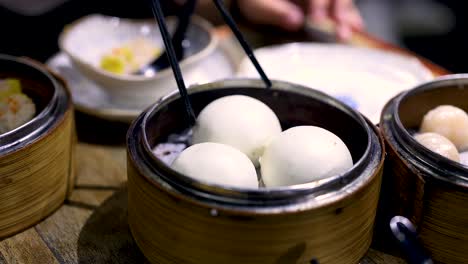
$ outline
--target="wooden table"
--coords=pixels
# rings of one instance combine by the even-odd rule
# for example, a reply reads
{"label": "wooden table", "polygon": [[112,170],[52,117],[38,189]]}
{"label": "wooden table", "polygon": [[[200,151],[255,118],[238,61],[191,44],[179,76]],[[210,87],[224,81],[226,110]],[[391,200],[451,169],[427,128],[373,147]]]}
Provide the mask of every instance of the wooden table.
{"label": "wooden table", "polygon": [[[61,208],[38,224],[14,236],[0,241],[0,264],[9,263],[146,263],[145,259],[132,239],[127,222],[126,161],[126,155],[124,142],[127,125],[122,123],[106,122],[77,112],[77,122],[78,134],[80,141],[77,147],[77,182],[74,190],[70,198]],[[389,264],[406,263],[400,259],[371,249],[360,263],[368,264]],[[402,52],[400,49],[390,46],[363,34],[369,46]],[[446,73],[444,70],[428,62],[423,62],[438,75]],[[226,28],[222,28],[219,33],[226,34]]]}

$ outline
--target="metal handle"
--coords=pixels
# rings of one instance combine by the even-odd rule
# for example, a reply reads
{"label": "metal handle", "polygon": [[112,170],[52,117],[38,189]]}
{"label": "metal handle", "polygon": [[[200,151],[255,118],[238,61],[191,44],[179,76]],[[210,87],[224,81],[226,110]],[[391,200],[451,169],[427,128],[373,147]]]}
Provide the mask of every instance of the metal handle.
{"label": "metal handle", "polygon": [[390,224],[390,228],[394,236],[398,242],[407,260],[411,264],[432,264],[434,263],[430,257],[426,252],[423,247],[419,239],[418,235],[414,226],[408,219],[402,216],[396,216],[391,219]]}

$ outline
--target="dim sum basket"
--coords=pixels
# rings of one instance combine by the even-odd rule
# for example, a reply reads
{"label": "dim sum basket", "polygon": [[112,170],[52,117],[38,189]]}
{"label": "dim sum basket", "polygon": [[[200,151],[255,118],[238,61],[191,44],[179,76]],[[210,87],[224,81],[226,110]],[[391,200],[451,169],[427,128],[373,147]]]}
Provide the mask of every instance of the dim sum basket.
{"label": "dim sum basket", "polygon": [[15,129],[0,135],[0,238],[6,237],[31,226],[38,222],[56,210],[64,201],[73,186],[74,176],[74,169],[73,154],[75,139],[73,110],[70,95],[65,87],[65,83],[50,73],[40,64],[29,59],[17,58],[5,55],[0,55],[0,78],[16,78],[20,80],[23,92],[31,98],[36,106],[36,116],[30,121]]}
{"label": "dim sum basket", "polygon": [[368,250],[372,237],[383,169],[384,153],[383,140],[373,125],[354,110],[329,96],[313,89],[285,82],[274,81],[271,88],[267,89],[261,80],[235,79],[194,86],[189,89],[189,95],[196,115],[209,103],[223,96],[241,94],[253,97],[267,104],[277,115],[284,129],[299,125],[315,125],[329,130],[341,138],[349,148],[355,164],[350,171],[329,179],[298,185],[269,189],[249,190],[203,183],[180,174],[172,170],[151,153],[157,143],[164,142],[171,133],[179,132],[187,128],[183,103],[178,93],[167,96],[142,113],[133,123],[127,134],[128,168],[128,215],[131,232],[137,244],[149,261],[155,263],[308,263],[315,260],[321,263],[358,263]]}
{"label": "dim sum basket", "polygon": [[379,223],[388,223],[388,219],[394,215],[402,215],[408,218],[417,225],[423,244],[437,263],[466,263],[468,255],[468,167],[435,154],[416,142],[410,133],[417,130],[425,114],[431,109],[444,104],[453,105],[468,111],[468,75],[453,75],[440,78],[415,88],[392,99],[386,106],[383,111],[380,124],[382,133],[387,143],[387,156],[382,187],[382,199],[379,209]]}

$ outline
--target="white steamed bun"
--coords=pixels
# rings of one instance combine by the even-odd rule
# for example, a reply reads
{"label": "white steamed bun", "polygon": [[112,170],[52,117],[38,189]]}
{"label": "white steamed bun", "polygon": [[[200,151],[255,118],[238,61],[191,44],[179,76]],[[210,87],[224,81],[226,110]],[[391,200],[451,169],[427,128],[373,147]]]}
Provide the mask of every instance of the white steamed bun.
{"label": "white steamed bun", "polygon": [[193,130],[193,143],[212,142],[226,144],[238,149],[249,157],[256,167],[258,166],[258,159],[263,152],[265,146],[271,138],[277,135],[281,132],[280,122],[274,112],[266,105],[262,102],[254,98],[242,95],[232,95],[220,98],[207,105],[201,112],[197,118],[197,122]]}
{"label": "white steamed bun", "polygon": [[337,175],[346,171],[352,167],[353,163],[351,155],[347,147],[341,139],[329,131],[319,127],[311,126],[297,126],[289,129],[283,132],[272,140],[265,150],[263,155],[260,159],[262,178],[266,187],[272,187],[292,185],[305,183]]}
{"label": "white steamed bun", "polygon": [[181,153],[172,164],[171,167],[178,172],[187,176],[209,183],[235,187],[252,188],[258,188],[258,181],[255,168],[247,156],[235,148],[225,145],[217,143],[201,143],[190,146]]}

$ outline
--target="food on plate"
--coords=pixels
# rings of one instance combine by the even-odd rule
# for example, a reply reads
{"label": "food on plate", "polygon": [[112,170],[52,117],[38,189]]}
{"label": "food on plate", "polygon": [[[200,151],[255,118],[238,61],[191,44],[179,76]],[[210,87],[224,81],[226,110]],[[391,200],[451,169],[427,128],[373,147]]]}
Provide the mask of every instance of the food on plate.
{"label": "food on plate", "polygon": [[353,162],[351,154],[344,142],[337,136],[328,130],[314,126],[298,126],[286,130],[273,139],[266,148],[260,159],[260,163],[262,178],[266,187],[273,187],[300,184],[314,181],[338,175],[347,171],[353,166]]}

